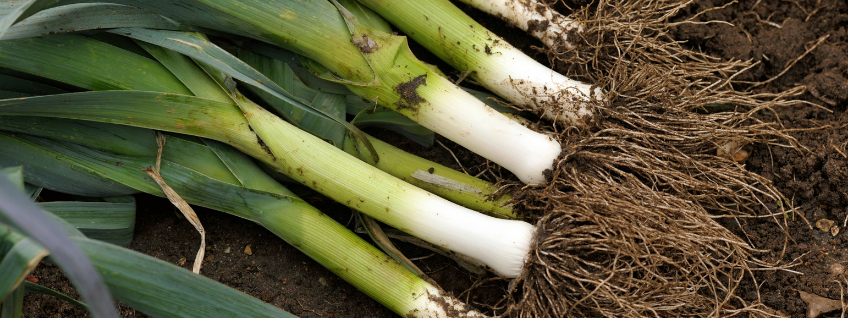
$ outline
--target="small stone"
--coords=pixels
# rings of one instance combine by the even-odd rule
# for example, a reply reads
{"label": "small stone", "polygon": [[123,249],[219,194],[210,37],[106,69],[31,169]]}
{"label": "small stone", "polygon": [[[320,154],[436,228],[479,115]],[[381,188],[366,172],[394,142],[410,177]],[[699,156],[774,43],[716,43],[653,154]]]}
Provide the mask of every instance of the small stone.
{"label": "small stone", "polygon": [[251,245],[247,245],[244,250],[244,254],[251,255],[253,254],[251,247]]}
{"label": "small stone", "polygon": [[231,252],[231,248],[229,247],[227,247],[223,252],[223,253],[228,254]]}
{"label": "small stone", "polygon": [[835,237],[839,232],[839,227],[835,225],[831,227],[830,230],[831,235]]}
{"label": "small stone", "polygon": [[179,259],[177,263],[177,265],[182,266],[186,263],[187,259],[183,257],[184,258]]}
{"label": "small stone", "polygon": [[319,277],[318,281],[321,285],[326,287],[327,285],[328,287],[328,284],[325,278],[323,277]]}
{"label": "small stone", "polygon": [[829,269],[831,273],[831,274],[836,275],[843,274],[846,270],[845,266],[837,262],[837,263],[832,264]]}
{"label": "small stone", "polygon": [[835,227],[835,222],[831,220],[822,218],[823,219],[819,219],[816,223],[816,227],[823,232],[829,232],[834,225]]}

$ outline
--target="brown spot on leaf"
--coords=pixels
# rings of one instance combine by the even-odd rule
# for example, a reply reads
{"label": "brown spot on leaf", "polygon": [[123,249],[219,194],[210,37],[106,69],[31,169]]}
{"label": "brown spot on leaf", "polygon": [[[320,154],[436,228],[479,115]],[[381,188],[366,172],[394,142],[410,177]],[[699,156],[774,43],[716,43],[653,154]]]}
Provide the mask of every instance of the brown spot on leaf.
{"label": "brown spot on leaf", "polygon": [[372,39],[366,34],[363,34],[359,37],[355,37],[351,38],[351,42],[359,48],[362,53],[373,53],[379,49],[379,45]]}

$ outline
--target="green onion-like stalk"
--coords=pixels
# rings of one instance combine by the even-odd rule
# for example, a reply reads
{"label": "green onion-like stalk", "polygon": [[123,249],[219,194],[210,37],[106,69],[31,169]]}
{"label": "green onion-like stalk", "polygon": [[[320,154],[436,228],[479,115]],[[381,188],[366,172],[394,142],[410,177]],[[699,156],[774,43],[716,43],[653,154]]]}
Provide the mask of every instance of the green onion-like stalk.
{"label": "green onion-like stalk", "polygon": [[493,197],[498,190],[493,184],[414,155],[397,148],[378,139],[369,136],[368,138],[379,155],[380,160],[376,162],[369,160],[370,156],[362,147],[356,147],[351,139],[347,137],[344,150],[349,153],[364,160],[375,167],[415,186],[471,209],[499,217],[517,218],[517,215],[513,212],[509,194]]}
{"label": "green onion-like stalk", "polygon": [[[586,124],[592,115],[587,103],[604,98],[601,89],[568,78],[539,63],[482,26],[446,0],[408,1],[374,0],[359,0],[364,4],[377,12],[436,55],[459,70],[470,72],[475,80],[493,92],[510,101],[531,110],[541,110],[545,117],[569,124]],[[500,3],[504,1],[490,1]]]}
{"label": "green onion-like stalk", "polygon": [[[248,157],[210,141],[204,141],[210,146],[170,136],[166,141],[162,161],[162,177],[188,202],[225,212],[256,222],[268,229],[356,287],[398,314],[414,317],[447,317],[448,313],[458,310],[467,317],[484,317],[404,268],[342,225],[297,197],[260,170]],[[70,120],[49,120],[45,118],[17,117],[0,117],[2,121],[17,120],[30,126],[18,125],[16,134],[0,133],[0,144],[7,152],[0,153],[0,164],[22,164],[38,178],[33,180],[50,189],[62,183],[71,186],[63,189],[72,193],[92,190],[81,188],[77,183],[54,179],[55,170],[72,169],[77,172],[82,185],[109,182],[143,192],[163,196],[161,189],[140,170],[155,163],[156,147],[148,148],[147,155],[141,156],[110,153],[71,143],[80,141],[114,150],[114,146],[85,140],[91,135],[112,132],[124,143],[153,138],[153,131],[112,125],[86,123]],[[54,140],[26,135],[19,131],[60,139]],[[53,125],[45,128],[45,122]],[[228,159],[220,162],[219,157]]]}
{"label": "green onion-like stalk", "polygon": [[[403,39],[380,51],[372,53],[374,59],[385,60],[391,59],[406,67],[393,67],[380,74],[388,82],[402,82],[389,91],[383,88],[350,86],[352,91],[362,96],[371,96],[373,101],[397,100],[393,106],[394,110],[412,119],[422,125],[462,145],[468,149],[499,164],[514,173],[518,178],[526,183],[541,183],[545,181],[544,170],[550,169],[561,150],[559,143],[548,136],[534,132],[491,108],[458,87],[413,57],[406,47],[405,39]],[[377,38],[379,34],[371,34],[368,38]],[[421,74],[410,78],[411,74]]]}
{"label": "green onion-like stalk", "polygon": [[[234,105],[190,96],[150,92],[126,91],[89,92],[4,100],[0,104],[0,113],[8,115],[71,118],[122,124],[200,136],[225,142],[262,161],[293,179],[337,201],[398,229],[440,246],[468,256],[485,264],[498,274],[515,277],[519,274],[530,248],[535,227],[525,222],[490,217],[462,207],[394,177],[297,128],[247,100],[239,97],[239,108]],[[62,108],[52,107],[62,103]]]}
{"label": "green onion-like stalk", "polygon": [[[346,84],[355,93],[365,99],[394,110],[513,172],[519,179],[527,183],[545,183],[544,170],[549,169],[561,150],[558,142],[511,121],[441,77],[426,64],[416,59],[407,47],[405,38],[385,33],[360,22],[352,13],[327,1],[259,0],[231,1],[209,0],[151,1],[111,0],[115,2],[145,8],[186,24],[242,35],[277,45],[317,61],[329,71],[322,75]],[[505,85],[516,85],[517,91],[532,92],[532,87],[519,87],[531,83],[526,79],[515,77],[516,81]],[[552,76],[549,72],[536,74],[543,78]],[[539,99],[548,93],[540,92],[539,96],[530,99]],[[589,114],[584,111],[573,116],[581,116]]]}
{"label": "green onion-like stalk", "polygon": [[[273,157],[271,164],[285,174],[311,188],[335,200],[385,223],[429,242],[479,260],[501,275],[515,277],[521,272],[525,258],[529,252],[531,241],[535,230],[533,226],[525,222],[493,218],[465,208],[411,185],[350,156],[346,153],[295,127],[245,99],[240,105],[251,127],[256,133],[265,147],[260,149]],[[252,153],[256,153],[256,147],[251,147]]]}

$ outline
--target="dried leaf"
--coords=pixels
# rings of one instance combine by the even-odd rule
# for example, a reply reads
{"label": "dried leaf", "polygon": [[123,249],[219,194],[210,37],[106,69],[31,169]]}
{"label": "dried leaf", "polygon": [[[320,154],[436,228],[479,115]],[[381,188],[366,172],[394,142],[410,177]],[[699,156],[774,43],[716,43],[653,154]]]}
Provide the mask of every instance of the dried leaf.
{"label": "dried leaf", "polygon": [[841,300],[834,300],[823,297],[813,294],[800,291],[799,292],[802,300],[808,304],[807,318],[815,318],[824,313],[830,312],[836,310],[843,309]]}

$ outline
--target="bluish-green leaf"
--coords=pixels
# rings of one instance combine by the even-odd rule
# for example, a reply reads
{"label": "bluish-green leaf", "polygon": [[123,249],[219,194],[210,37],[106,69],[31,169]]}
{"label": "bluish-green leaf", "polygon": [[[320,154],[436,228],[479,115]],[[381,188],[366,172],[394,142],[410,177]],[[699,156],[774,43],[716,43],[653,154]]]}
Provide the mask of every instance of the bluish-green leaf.
{"label": "bluish-green leaf", "polygon": [[6,225],[0,223],[0,273],[4,273],[0,277],[0,300],[4,299],[11,293],[18,288],[25,278],[48,253],[46,249],[39,244],[24,236],[14,231]]}
{"label": "bluish-green leaf", "polygon": [[7,32],[10,27],[17,22],[24,19],[61,1],[62,0],[27,0],[25,1],[3,1],[0,5],[0,11],[3,14],[0,18],[0,38]]}
{"label": "bluish-green leaf", "polygon": [[139,90],[190,94],[189,90],[161,64],[153,60],[108,44],[79,35],[63,34],[57,34],[43,37],[0,41],[0,66],[26,73],[40,76],[90,90]]}
{"label": "bluish-green leaf", "polygon": [[88,237],[121,246],[125,246],[131,243],[135,226],[136,210],[135,199],[131,196],[126,196],[129,202],[85,202],[59,201],[38,203],[39,207],[60,217],[75,227]]}
{"label": "bluish-green leaf", "polygon": [[[25,195],[3,176],[0,176],[0,221],[14,227],[30,237],[41,246],[50,251],[52,260],[63,269],[71,281],[78,289],[83,299],[91,303],[92,315],[96,318],[110,318],[118,316],[111,297],[101,278],[96,272],[87,258],[65,233],[63,228],[56,223],[50,214],[42,211],[29,201],[29,197]],[[28,264],[38,252],[33,252],[34,248],[21,246],[21,250],[29,252],[15,254],[27,255],[24,259]],[[16,243],[12,250],[18,250]],[[11,264],[19,263],[12,259]]]}
{"label": "bluish-green leaf", "polygon": [[108,124],[90,121],[44,117],[12,116],[0,116],[0,130],[27,134],[65,141],[117,153],[133,156],[148,156],[155,155],[157,151],[157,146],[150,130],[136,127]]}
{"label": "bluish-green leaf", "polygon": [[38,284],[32,283],[25,281],[23,285],[25,293],[36,293],[44,295],[51,296],[58,298],[63,301],[67,302],[86,310],[90,310],[87,305],[79,301],[57,291]]}
{"label": "bluish-green leaf", "polygon": [[5,299],[0,298],[0,318],[21,318],[23,315],[23,304],[25,289],[23,286],[19,286],[12,291]]}
{"label": "bluish-green leaf", "polygon": [[104,3],[79,3],[50,8],[39,12],[9,28],[0,38],[4,40],[33,37],[59,33],[68,33],[86,30],[103,29],[126,27],[136,27],[177,30],[186,29],[186,27],[177,22],[144,9],[130,6]]}

